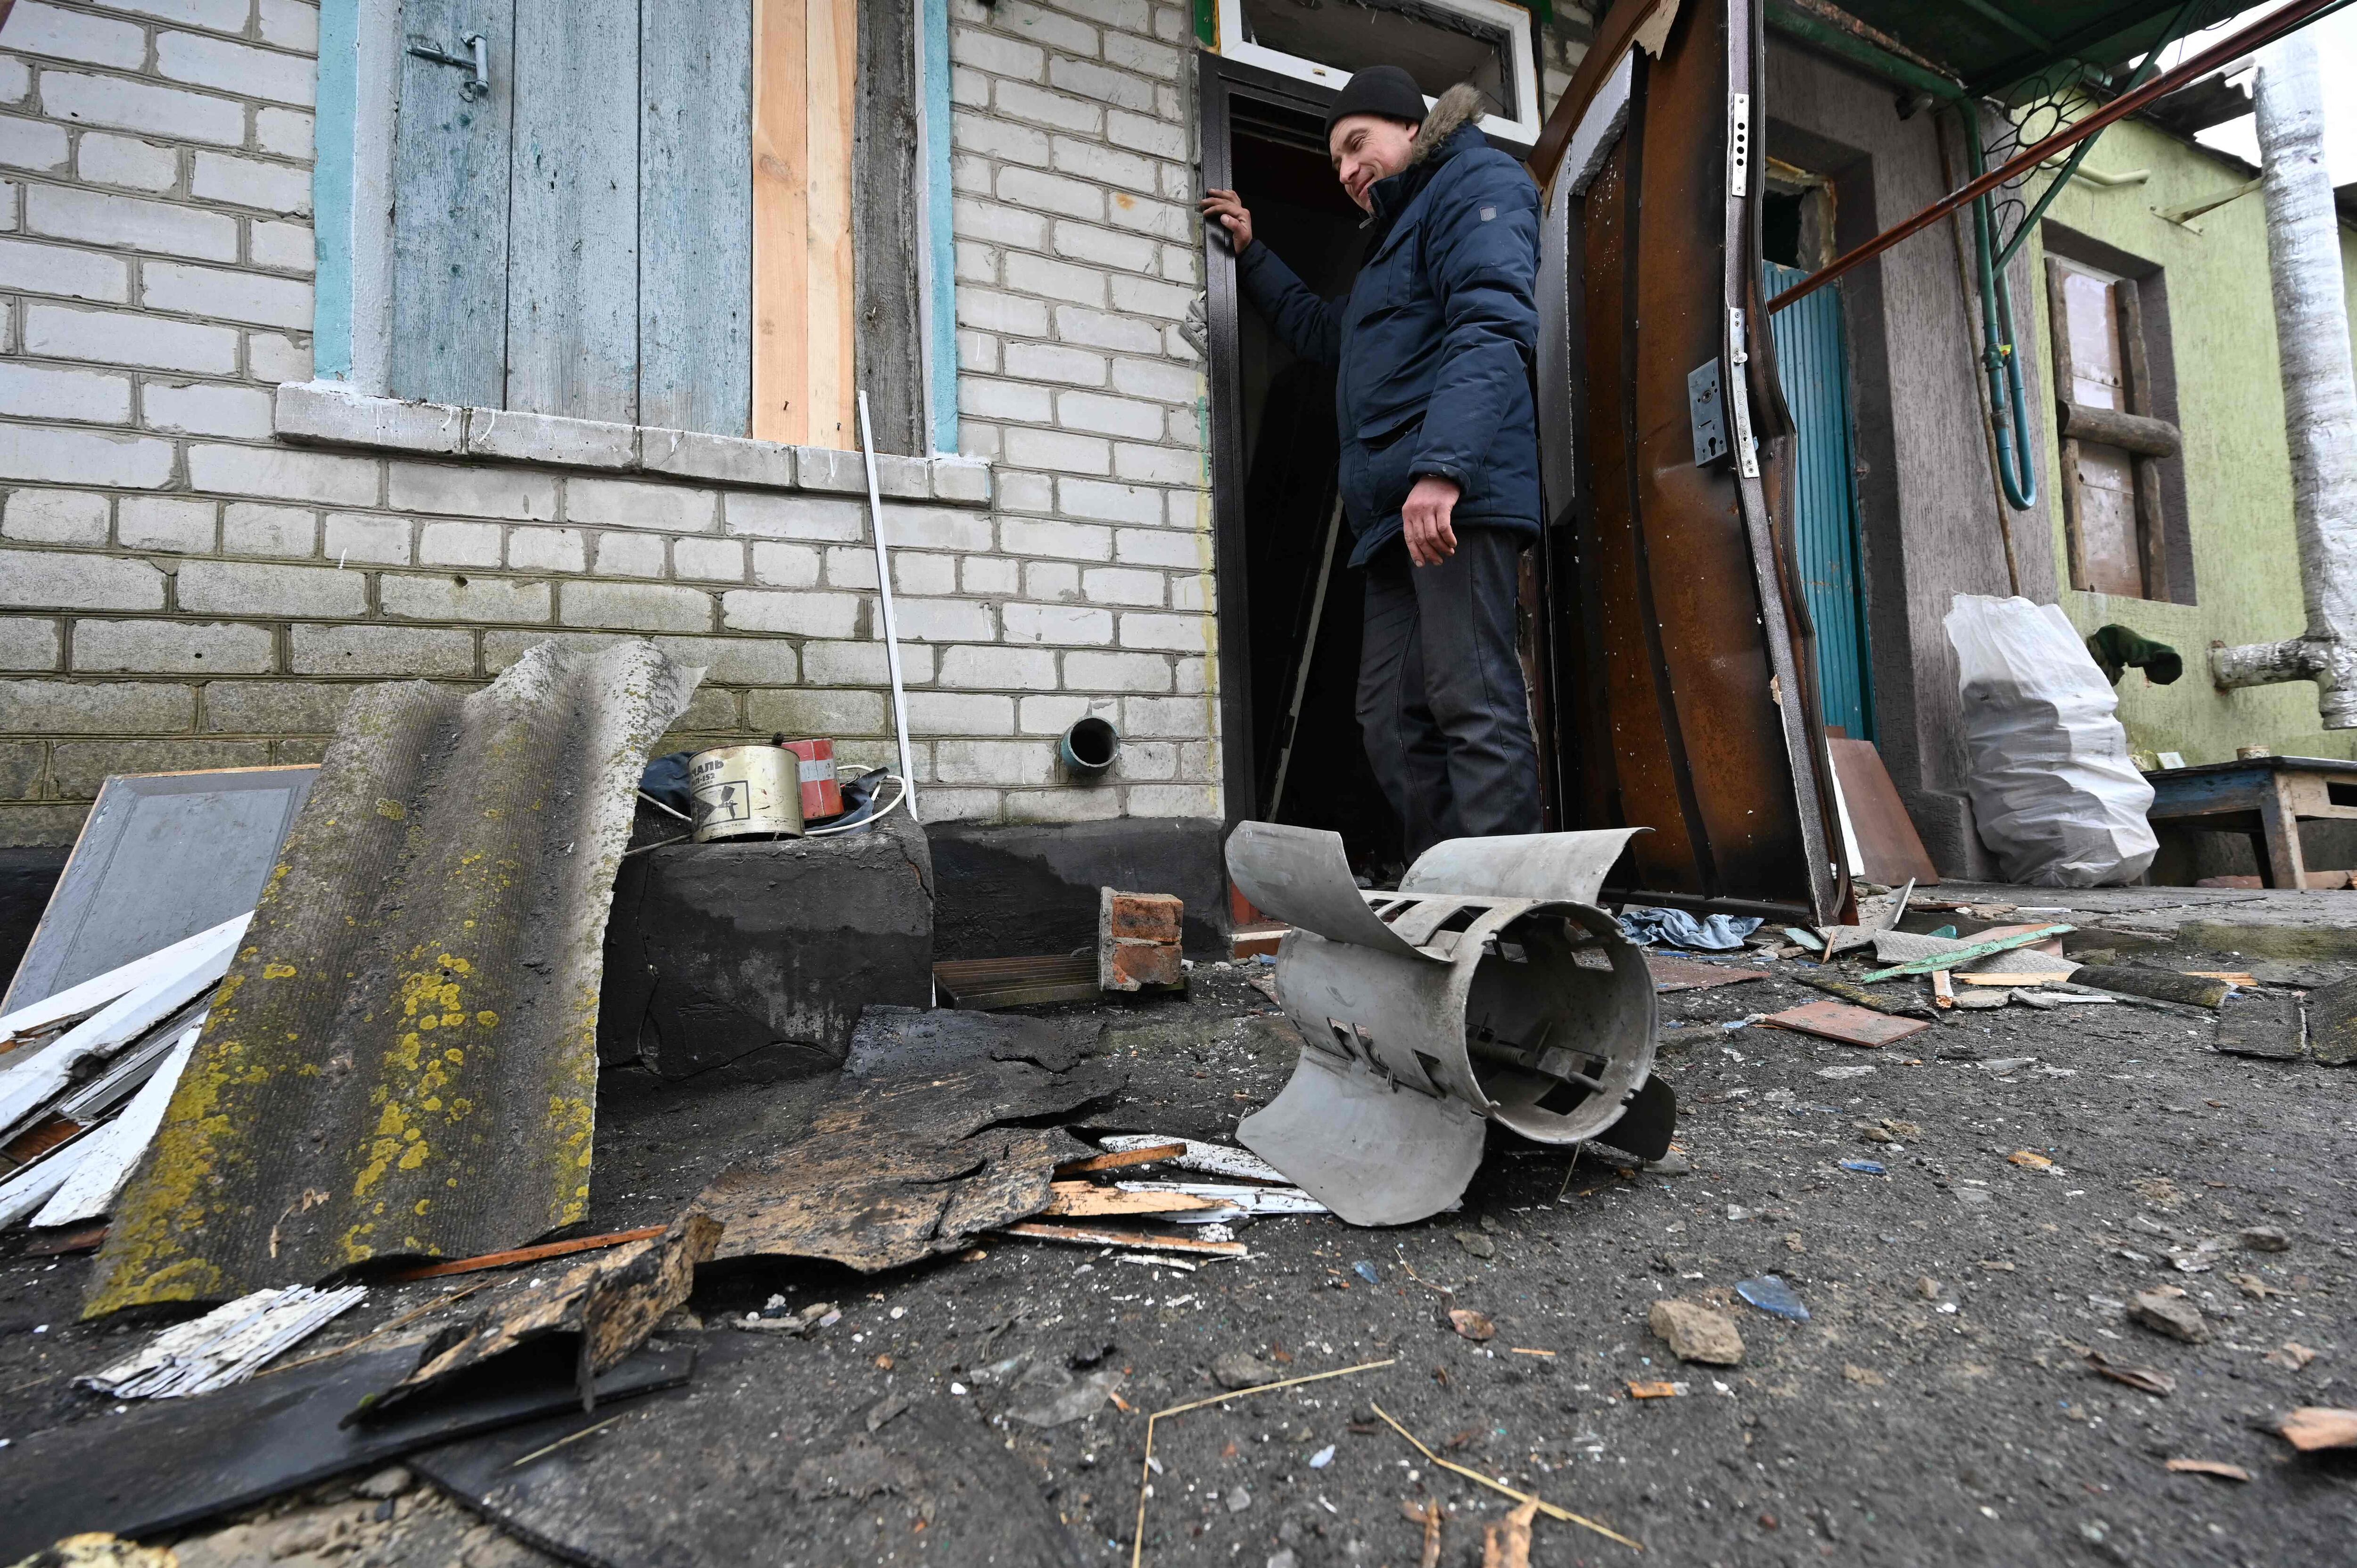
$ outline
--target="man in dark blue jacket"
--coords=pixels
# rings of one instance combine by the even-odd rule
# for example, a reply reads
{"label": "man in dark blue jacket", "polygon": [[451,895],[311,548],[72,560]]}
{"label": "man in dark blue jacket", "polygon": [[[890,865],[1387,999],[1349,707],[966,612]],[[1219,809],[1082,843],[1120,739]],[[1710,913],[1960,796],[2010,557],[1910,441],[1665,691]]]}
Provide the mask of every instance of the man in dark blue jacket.
{"label": "man in dark blue jacket", "polygon": [[1358,714],[1373,771],[1404,823],[1407,859],[1446,838],[1540,832],[1537,766],[1516,641],[1519,553],[1541,530],[1539,465],[1530,368],[1535,342],[1539,193],[1518,162],[1490,145],[1477,126],[1480,97],[1469,84],[1451,89],[1430,108],[1405,70],[1378,66],[1352,76],[1328,117],[1329,148],[1346,192],[1370,215],[1370,252],[1345,302],[1318,297],[1253,233],[1251,217],[1233,191],[1211,190],[1201,207],[1228,231],[1249,296],[1297,353],[1336,367],[1341,497],[1356,540],[1350,564],[1368,569]]}

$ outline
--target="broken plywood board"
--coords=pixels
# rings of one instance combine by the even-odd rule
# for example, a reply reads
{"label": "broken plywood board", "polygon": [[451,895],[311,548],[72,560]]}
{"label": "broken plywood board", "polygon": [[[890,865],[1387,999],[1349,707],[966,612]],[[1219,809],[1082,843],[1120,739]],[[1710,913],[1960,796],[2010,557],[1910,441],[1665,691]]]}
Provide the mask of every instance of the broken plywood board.
{"label": "broken plywood board", "polygon": [[983,1060],[1027,1060],[1054,1071],[1069,1068],[1093,1049],[1103,1026],[1092,1021],[992,1016],[974,1011],[870,1004],[862,1010],[843,1070],[849,1079],[865,1079],[942,1070]]}
{"label": "broken plywood board", "polygon": [[665,1315],[684,1303],[692,1291],[695,1267],[711,1257],[722,1233],[720,1224],[702,1213],[683,1213],[662,1236],[637,1240],[566,1269],[554,1280],[525,1276],[504,1283],[429,1341],[414,1369],[370,1408],[371,1421],[457,1377],[479,1374],[483,1363],[554,1337],[573,1339],[576,1347],[567,1359],[584,1380],[608,1370],[640,1346]]}
{"label": "broken plywood board", "polygon": [[1657,993],[1671,993],[1723,986],[1767,978],[1769,972],[1650,952],[1643,955]]}
{"label": "broken plywood board", "polygon": [[[373,1392],[400,1378],[417,1356],[414,1345],[352,1352],[249,1380],[215,1393],[135,1407],[124,1416],[75,1423],[16,1439],[7,1453],[10,1507],[0,1509],[0,1561],[16,1562],[70,1534],[97,1530],[143,1537],[229,1511],[337,1475],[372,1468],[419,1448],[580,1407],[568,1369],[419,1405],[383,1423],[340,1425],[341,1419]],[[665,1347],[644,1349],[597,1381],[601,1402],[684,1382],[694,1367],[694,1349]]]}
{"label": "broken plywood board", "polygon": [[117,1399],[193,1397],[235,1385],[366,1297],[367,1287],[353,1285],[322,1292],[305,1285],[253,1293],[200,1317],[161,1332],[135,1353],[96,1372],[74,1380],[78,1385]]}
{"label": "broken plywood board", "polygon": [[[845,1405],[820,1383],[816,1357],[780,1354],[770,1336],[708,1335],[693,1383],[632,1403],[608,1430],[552,1449],[610,1417],[576,1412],[436,1448],[409,1461],[417,1471],[513,1536],[593,1568],[776,1562],[782,1541],[795,1542],[794,1562],[852,1563],[877,1552],[877,1517],[887,1518],[893,1539],[921,1542],[923,1557],[941,1563],[995,1563],[1006,1568],[1077,1568],[1068,1532],[1040,1491],[1040,1481],[966,1398]],[[714,1477],[728,1477],[729,1507],[711,1506]]]}
{"label": "broken plywood board", "polygon": [[157,1069],[121,1113],[93,1134],[65,1182],[32,1220],[36,1230],[85,1224],[107,1215],[131,1170],[154,1136],[202,1027],[194,1023],[184,1029]]}
{"label": "broken plywood board", "polygon": [[487,688],[468,695],[420,682],[362,687],[352,698],[156,1140],[123,1196],[84,1300],[87,1317],[135,1305],[221,1299],[394,1255],[463,1256],[514,1246],[587,1215],[594,1116],[595,1036],[605,918],[647,748],[683,709],[700,674],[636,639],[593,653],[538,645]]}
{"label": "broken plywood board", "polygon": [[9,987],[0,1012],[15,1012],[251,910],[272,872],[280,846],[318,774],[314,766],[113,776],[105,779]]}
{"label": "broken plywood board", "polygon": [[1837,1002],[1828,1001],[1809,1004],[1760,1019],[1763,1024],[1851,1045],[1876,1047],[1902,1039],[1932,1026],[1920,1020],[1900,1018]]}
{"label": "broken plywood board", "polygon": [[807,1133],[773,1155],[726,1170],[700,1194],[694,1206],[726,1227],[716,1257],[823,1257],[867,1273],[965,1246],[968,1237],[1038,1212],[1049,1203],[1054,1168],[1092,1152],[1062,1131],[1000,1125],[1061,1115],[1115,1093],[1127,1079],[1124,1069],[1092,1059],[1057,1073],[1031,1062],[990,1060],[946,1071],[866,1079],[814,1117]]}
{"label": "broken plywood board", "polygon": [[1156,1135],[1112,1134],[1100,1139],[1104,1149],[1113,1152],[1127,1152],[1173,1143],[1184,1144],[1185,1154],[1168,1162],[1181,1168],[1207,1174],[1280,1186],[1291,1186],[1287,1177],[1246,1150],[1190,1139],[1172,1139]]}

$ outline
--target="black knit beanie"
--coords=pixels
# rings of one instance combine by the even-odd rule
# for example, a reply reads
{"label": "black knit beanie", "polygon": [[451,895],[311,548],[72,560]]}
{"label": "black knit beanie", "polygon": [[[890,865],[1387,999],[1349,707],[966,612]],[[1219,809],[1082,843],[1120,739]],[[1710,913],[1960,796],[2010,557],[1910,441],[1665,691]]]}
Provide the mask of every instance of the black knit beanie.
{"label": "black knit beanie", "polygon": [[1325,130],[1329,136],[1338,121],[1353,114],[1372,114],[1419,124],[1428,113],[1424,96],[1414,78],[1403,68],[1382,64],[1355,72],[1341,90],[1325,119]]}

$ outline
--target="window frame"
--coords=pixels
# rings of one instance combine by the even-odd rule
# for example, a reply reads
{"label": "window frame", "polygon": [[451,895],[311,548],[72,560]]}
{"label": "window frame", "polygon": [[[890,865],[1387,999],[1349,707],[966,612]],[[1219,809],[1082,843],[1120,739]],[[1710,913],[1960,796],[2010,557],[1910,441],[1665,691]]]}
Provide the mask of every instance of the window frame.
{"label": "window frame", "polygon": [[[1544,122],[1539,104],[1537,66],[1532,38],[1533,14],[1525,7],[1495,0],[1417,0],[1421,4],[1499,28],[1509,44],[1517,100],[1512,116],[1485,115],[1478,124],[1485,134],[1517,153],[1527,153],[1535,144]],[[1340,90],[1353,73],[1244,38],[1242,0],[1220,0],[1217,48],[1222,57],[1328,91]],[[1427,95],[1427,108],[1437,101]]]}

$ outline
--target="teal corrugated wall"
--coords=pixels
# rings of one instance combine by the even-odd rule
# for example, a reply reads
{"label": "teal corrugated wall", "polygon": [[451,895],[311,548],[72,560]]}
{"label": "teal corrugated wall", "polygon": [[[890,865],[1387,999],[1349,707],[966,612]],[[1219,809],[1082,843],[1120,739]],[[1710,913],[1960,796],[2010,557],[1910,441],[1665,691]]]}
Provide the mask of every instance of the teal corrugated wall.
{"label": "teal corrugated wall", "polygon": [[[1840,289],[1838,282],[1770,317],[1780,378],[1798,434],[1792,525],[1804,592],[1816,629],[1816,655],[1824,720],[1855,738],[1875,739],[1851,436],[1852,428]],[[1801,270],[1763,262],[1763,292],[1770,300],[1808,274]]]}

